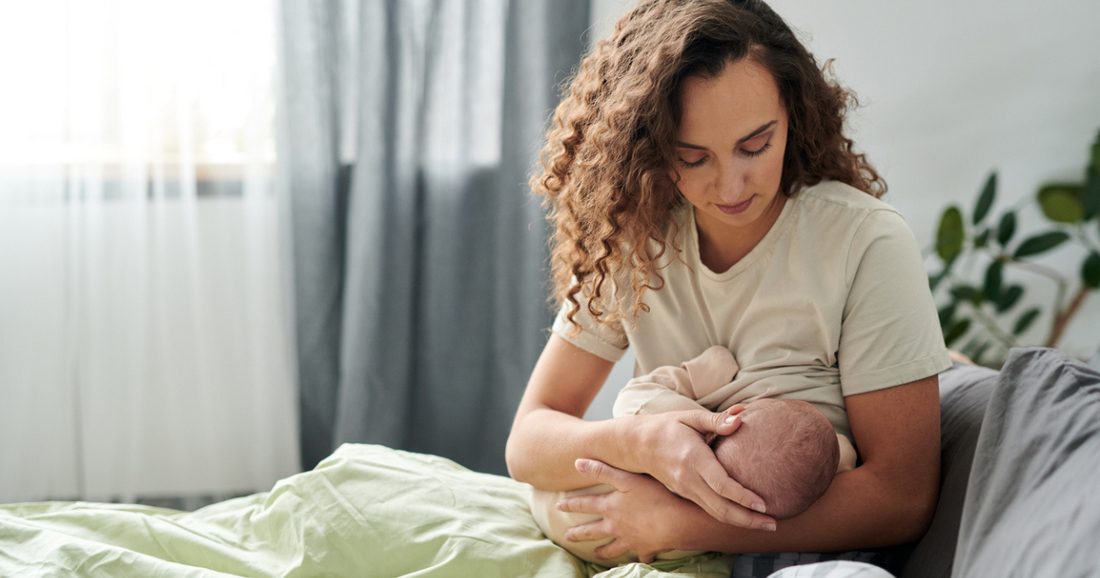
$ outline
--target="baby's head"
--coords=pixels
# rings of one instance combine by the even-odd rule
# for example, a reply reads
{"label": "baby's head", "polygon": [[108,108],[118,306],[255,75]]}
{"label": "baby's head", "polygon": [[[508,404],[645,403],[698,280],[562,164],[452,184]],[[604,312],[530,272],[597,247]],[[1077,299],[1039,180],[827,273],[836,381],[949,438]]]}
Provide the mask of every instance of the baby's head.
{"label": "baby's head", "polygon": [[824,494],[836,474],[839,458],[839,446],[833,427],[821,411],[804,401],[765,399],[747,404],[742,414],[742,424],[733,434],[715,439],[712,443],[716,457],[732,478],[764,499],[768,514],[777,519],[787,519],[800,514]]}

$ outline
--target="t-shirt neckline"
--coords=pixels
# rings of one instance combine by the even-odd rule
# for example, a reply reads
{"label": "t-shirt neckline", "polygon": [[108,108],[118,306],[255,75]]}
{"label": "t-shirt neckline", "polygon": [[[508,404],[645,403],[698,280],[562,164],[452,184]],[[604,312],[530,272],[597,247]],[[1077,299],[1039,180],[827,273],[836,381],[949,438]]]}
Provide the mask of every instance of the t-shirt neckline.
{"label": "t-shirt neckline", "polygon": [[689,205],[688,234],[688,242],[689,260],[702,275],[717,281],[725,281],[733,278],[749,268],[758,259],[769,251],[788,226],[793,205],[801,194],[800,192],[787,198],[779,215],[766,234],[749,253],[728,269],[718,274],[702,263],[699,245],[699,240],[694,205]]}

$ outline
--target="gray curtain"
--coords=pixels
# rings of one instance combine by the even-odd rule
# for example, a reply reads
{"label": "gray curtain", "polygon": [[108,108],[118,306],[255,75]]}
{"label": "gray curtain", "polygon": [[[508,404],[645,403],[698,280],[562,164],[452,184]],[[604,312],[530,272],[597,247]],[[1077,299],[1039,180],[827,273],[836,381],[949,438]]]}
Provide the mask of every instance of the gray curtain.
{"label": "gray curtain", "polygon": [[280,177],[288,188],[293,232],[303,467],[311,467],[342,442],[364,442],[445,456],[475,470],[504,473],[503,449],[516,406],[546,337],[551,315],[547,305],[547,232],[542,209],[525,185],[561,85],[580,58],[589,16],[589,0],[282,0],[283,83],[279,141]]}

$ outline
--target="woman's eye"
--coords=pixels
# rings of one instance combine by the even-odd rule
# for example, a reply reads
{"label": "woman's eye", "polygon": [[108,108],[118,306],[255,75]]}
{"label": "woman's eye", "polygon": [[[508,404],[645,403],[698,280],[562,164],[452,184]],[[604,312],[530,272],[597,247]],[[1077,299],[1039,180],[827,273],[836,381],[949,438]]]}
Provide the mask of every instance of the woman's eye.
{"label": "woman's eye", "polygon": [[681,158],[679,160],[682,165],[688,168],[696,167],[701,165],[705,162],[708,157],[705,156],[695,161],[688,161]]}
{"label": "woman's eye", "polygon": [[762,154],[768,150],[771,146],[770,140],[760,148],[753,150],[748,150],[742,149],[741,152],[744,156],[751,158]]}

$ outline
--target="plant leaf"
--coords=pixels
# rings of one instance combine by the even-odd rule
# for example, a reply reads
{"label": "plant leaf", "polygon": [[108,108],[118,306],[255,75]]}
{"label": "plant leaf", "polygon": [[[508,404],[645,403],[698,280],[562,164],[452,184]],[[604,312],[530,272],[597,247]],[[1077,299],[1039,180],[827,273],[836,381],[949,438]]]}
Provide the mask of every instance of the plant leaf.
{"label": "plant leaf", "polygon": [[989,176],[977,201],[972,218],[972,222],[975,226],[982,221],[988,213],[993,204],[997,187],[997,172],[993,171]]}
{"label": "plant leaf", "polygon": [[983,288],[983,293],[987,299],[995,302],[999,300],[1002,282],[1004,264],[999,261],[993,261],[989,266],[986,271]]}
{"label": "plant leaf", "polygon": [[1100,132],[1098,132],[1096,139],[1092,145],[1091,149],[1090,162],[1087,171],[1090,174],[1100,174]]}
{"label": "plant leaf", "polygon": [[1051,231],[1049,232],[1035,235],[1022,242],[1017,248],[1014,254],[1014,258],[1021,258],[1043,253],[1052,249],[1060,245],[1069,239],[1069,234],[1059,231]]}
{"label": "plant leaf", "polygon": [[1006,246],[1013,236],[1016,228],[1016,217],[1014,212],[1008,212],[1003,215],[999,224],[998,229],[997,238],[999,243],[1002,247]]}
{"label": "plant leaf", "polygon": [[982,301],[983,295],[977,288],[969,285],[956,285],[949,290],[952,296],[957,300],[969,301],[978,306]]}
{"label": "plant leaf", "polygon": [[949,347],[954,342],[964,335],[969,328],[971,319],[965,318],[952,326],[945,336],[945,345]]}
{"label": "plant leaf", "polygon": [[1085,215],[1085,209],[1082,203],[1082,185],[1056,183],[1044,185],[1038,193],[1038,200],[1043,213],[1050,220],[1063,223],[1073,224],[1082,221]]}
{"label": "plant leaf", "polygon": [[940,324],[942,329],[946,330],[952,322],[957,308],[957,302],[953,302],[937,310]]}
{"label": "plant leaf", "polygon": [[1018,336],[1025,332],[1040,314],[1040,309],[1036,307],[1028,310],[1019,317],[1013,329],[1013,335]]}
{"label": "plant leaf", "polygon": [[1015,284],[1010,286],[1000,294],[999,298],[996,302],[996,309],[998,313],[1002,313],[1010,309],[1018,302],[1024,291],[1023,286]]}
{"label": "plant leaf", "polygon": [[1100,172],[1090,172],[1087,176],[1081,195],[1081,200],[1084,211],[1084,217],[1086,220],[1092,218],[1100,212]]}
{"label": "plant leaf", "polygon": [[1090,219],[1100,212],[1100,132],[1098,132],[1096,138],[1091,147],[1090,161],[1086,170],[1086,179],[1082,193],[1082,201],[1085,211],[1085,218]]}
{"label": "plant leaf", "polygon": [[985,228],[975,237],[974,244],[976,248],[984,248],[987,246],[989,238],[992,232],[990,228]]}
{"label": "plant leaf", "polygon": [[1008,245],[1016,231],[1016,214],[1012,210],[1004,214],[1001,218],[1001,223],[997,227],[997,242],[1001,243],[1001,248]]}
{"label": "plant leaf", "polygon": [[937,239],[936,250],[941,259],[946,262],[958,256],[962,250],[964,237],[963,220],[960,208],[951,205],[942,215],[937,233]]}
{"label": "plant leaf", "polygon": [[1092,251],[1085,260],[1082,266],[1082,278],[1085,284],[1094,289],[1100,289],[1100,252]]}

